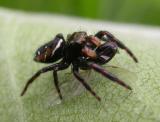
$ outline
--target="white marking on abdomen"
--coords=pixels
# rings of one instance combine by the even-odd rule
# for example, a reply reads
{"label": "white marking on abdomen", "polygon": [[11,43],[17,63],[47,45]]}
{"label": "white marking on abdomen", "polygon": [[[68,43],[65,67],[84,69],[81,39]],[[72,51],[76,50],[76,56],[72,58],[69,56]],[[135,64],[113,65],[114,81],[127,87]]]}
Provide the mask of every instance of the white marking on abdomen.
{"label": "white marking on abdomen", "polygon": [[54,50],[52,52],[52,56],[53,56],[55,52],[61,45],[61,44],[63,41],[64,40],[60,39]]}

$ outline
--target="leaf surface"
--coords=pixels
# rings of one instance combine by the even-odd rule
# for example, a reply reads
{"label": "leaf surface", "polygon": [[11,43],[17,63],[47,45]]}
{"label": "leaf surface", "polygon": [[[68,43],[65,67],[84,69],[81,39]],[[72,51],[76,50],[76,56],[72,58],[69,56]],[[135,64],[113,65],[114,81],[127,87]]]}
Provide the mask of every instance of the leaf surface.
{"label": "leaf surface", "polygon": [[[151,122],[160,121],[159,113],[160,113],[160,59],[160,29],[151,27],[146,27],[135,25],[116,24],[107,22],[99,22],[59,16],[30,13],[26,13],[4,9],[0,9],[0,86],[0,120],[3,122],[54,122],[58,121],[59,122],[63,121],[68,122],[74,121],[79,122],[79,121],[90,122],[142,122]],[[52,72],[49,72],[39,77],[29,88],[24,97],[20,97],[20,94],[28,78],[29,78],[39,69],[47,65],[36,63],[32,60],[36,49],[44,43],[50,40],[58,33],[63,33],[65,36],[69,33],[80,30],[83,30],[93,34],[100,30],[107,30],[111,32],[131,49],[139,59],[139,63],[135,64],[129,56],[125,52],[120,50],[120,54],[117,54],[116,56],[109,64],[121,67],[133,72],[133,76],[117,70],[113,71],[120,76],[125,79],[128,84],[133,88],[132,92],[127,90],[103,77],[100,75],[95,73],[94,77],[88,82],[102,99],[99,103],[97,100],[81,87],[78,90],[76,85],[67,73],[70,72],[70,68],[64,71],[58,73],[62,91],[65,99],[61,102],[59,99],[53,83]],[[80,90],[84,91],[79,94],[75,94]],[[133,80],[135,75],[138,77]]]}

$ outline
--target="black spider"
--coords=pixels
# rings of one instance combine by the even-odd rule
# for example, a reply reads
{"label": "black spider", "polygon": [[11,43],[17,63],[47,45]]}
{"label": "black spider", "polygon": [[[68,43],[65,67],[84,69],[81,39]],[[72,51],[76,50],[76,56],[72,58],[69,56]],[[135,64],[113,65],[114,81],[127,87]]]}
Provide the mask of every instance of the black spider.
{"label": "black spider", "polygon": [[137,58],[134,55],[127,47],[110,33],[106,31],[99,31],[97,34],[88,36],[86,32],[81,31],[79,32],[74,32],[73,34],[69,34],[67,37],[67,41],[66,42],[62,34],[57,34],[54,39],[40,47],[36,52],[34,59],[35,61],[45,63],[52,63],[61,59],[60,63],[56,63],[41,69],[30,78],[26,84],[21,94],[22,97],[25,93],[29,85],[41,74],[49,71],[53,71],[53,74],[55,86],[58,92],[60,99],[62,99],[62,97],[60,89],[58,84],[58,80],[57,71],[66,69],[67,68],[71,65],[72,67],[72,71],[77,80],[82,83],[83,86],[94,96],[100,101],[100,97],[96,94],[80,75],[79,73],[79,69],[86,70],[92,69],[101,74],[112,81],[116,82],[117,83],[130,90],[131,90],[131,87],[106,70],[101,67],[100,65],[102,65],[106,63],[112,59],[114,57],[118,50],[118,48],[124,49],[133,59],[136,62],[138,62]]}

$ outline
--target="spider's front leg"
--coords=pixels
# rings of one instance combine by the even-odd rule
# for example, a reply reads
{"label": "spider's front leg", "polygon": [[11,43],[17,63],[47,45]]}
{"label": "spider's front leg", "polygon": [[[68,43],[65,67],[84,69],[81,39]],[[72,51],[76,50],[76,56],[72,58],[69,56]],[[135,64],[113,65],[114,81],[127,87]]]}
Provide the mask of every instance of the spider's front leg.
{"label": "spider's front leg", "polygon": [[106,70],[102,68],[102,67],[95,63],[87,62],[86,62],[90,68],[94,69],[97,73],[98,72],[104,76],[112,81],[113,81],[126,88],[130,90],[132,90],[132,88],[123,81],[118,78]]}
{"label": "spider's front leg", "polygon": [[101,101],[101,99],[92,89],[89,85],[80,75],[78,70],[78,66],[77,65],[73,65],[72,69],[73,73],[77,80],[81,82],[84,87],[95,97],[97,97],[95,98],[99,101]]}
{"label": "spider's front leg", "polygon": [[110,32],[106,31],[100,31],[96,34],[95,35],[95,36],[104,41],[110,41],[115,42],[118,46],[120,48],[125,50],[129,55],[130,56],[131,56],[133,60],[134,60],[137,64],[138,60],[134,54],[133,54],[131,50],[120,41],[111,34]]}
{"label": "spider's front leg", "polygon": [[45,73],[49,71],[56,70],[54,71],[64,68],[68,68],[66,67],[70,66],[62,61],[60,63],[54,64],[50,66],[45,67],[40,70],[33,75],[27,82],[22,92],[21,91],[21,96],[23,96],[27,90],[30,84],[43,73]]}

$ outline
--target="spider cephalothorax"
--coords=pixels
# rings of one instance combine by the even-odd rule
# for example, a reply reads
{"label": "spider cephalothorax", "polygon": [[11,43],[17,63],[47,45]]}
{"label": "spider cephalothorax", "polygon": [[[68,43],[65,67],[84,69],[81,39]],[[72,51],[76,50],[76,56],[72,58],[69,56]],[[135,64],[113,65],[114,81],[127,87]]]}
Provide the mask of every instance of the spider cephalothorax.
{"label": "spider cephalothorax", "polygon": [[101,74],[112,81],[113,81],[121,85],[126,88],[131,90],[131,87],[115,76],[109,72],[105,69],[104,69],[99,65],[102,65],[106,63],[112,59],[115,55],[117,52],[118,48],[124,49],[133,59],[136,62],[138,62],[137,58],[134,55],[124,44],[107,31],[99,31],[97,34],[93,35],[89,35],[88,36],[86,32],[80,31],[82,32],[74,32],[73,34],[69,34],[67,37],[67,41],[66,42],[62,34],[57,34],[54,39],[40,47],[36,52],[35,55],[34,60],[38,62],[47,63],[52,63],[61,59],[60,63],[55,63],[49,66],[42,68],[29,79],[22,92],[21,95],[22,96],[24,95],[29,85],[42,73],[48,72],[49,71],[53,71],[54,81],[57,90],[59,95],[60,99],[62,99],[62,95],[58,84],[58,80],[57,71],[66,69],[67,68],[71,65],[72,65],[72,71],[77,80],[81,82],[84,87],[94,96],[100,101],[100,98],[91,88],[80,75],[79,73],[79,69],[86,70],[92,69]]}

